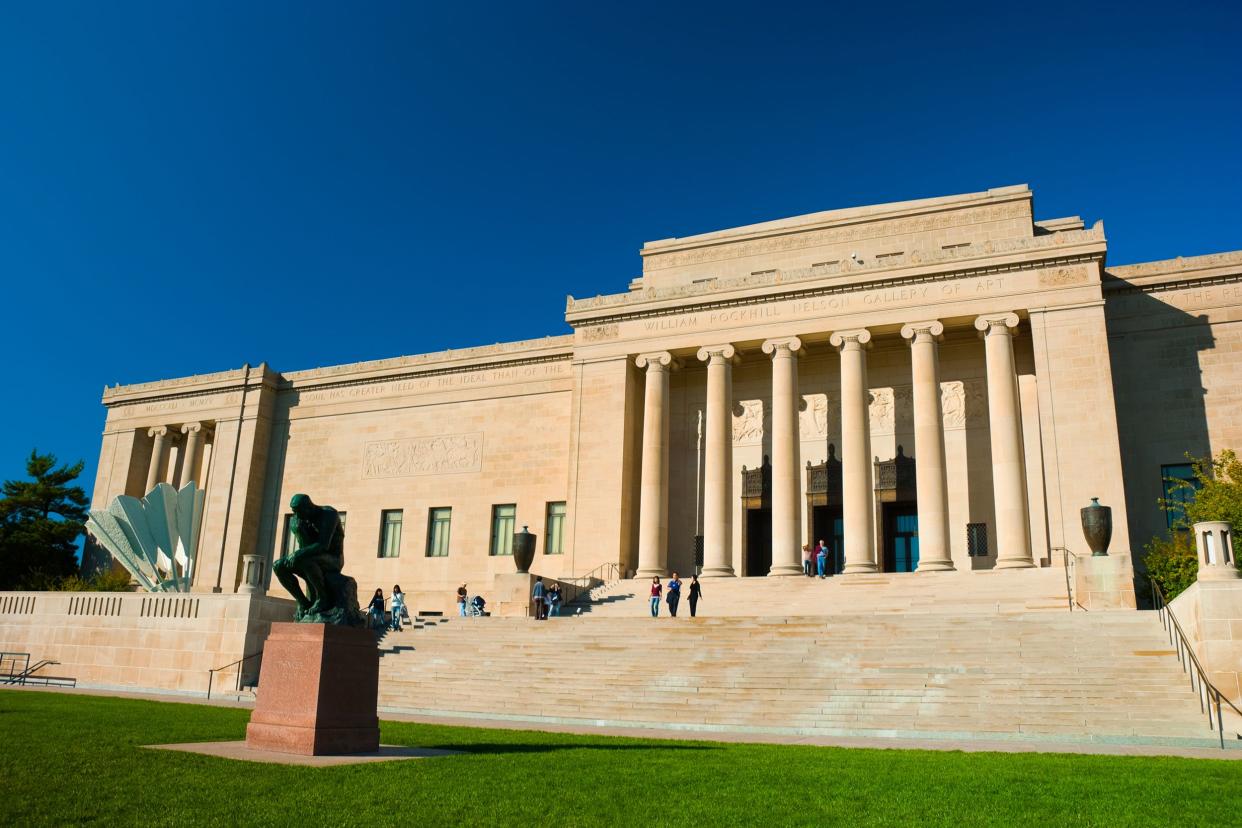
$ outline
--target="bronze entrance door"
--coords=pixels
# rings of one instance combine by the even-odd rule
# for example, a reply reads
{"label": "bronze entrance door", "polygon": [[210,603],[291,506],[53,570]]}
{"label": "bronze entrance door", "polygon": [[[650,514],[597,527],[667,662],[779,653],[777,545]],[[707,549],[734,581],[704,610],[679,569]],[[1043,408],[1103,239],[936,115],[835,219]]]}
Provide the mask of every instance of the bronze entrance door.
{"label": "bronze entrance door", "polygon": [[770,508],[751,508],[746,510],[744,572],[744,577],[768,576],[772,564],[772,525]]}

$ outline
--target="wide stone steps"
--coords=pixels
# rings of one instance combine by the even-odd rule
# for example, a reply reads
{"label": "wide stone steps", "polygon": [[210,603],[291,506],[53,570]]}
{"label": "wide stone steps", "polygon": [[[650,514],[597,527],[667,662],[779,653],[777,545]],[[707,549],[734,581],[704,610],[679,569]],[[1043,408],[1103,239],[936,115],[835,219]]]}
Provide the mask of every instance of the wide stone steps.
{"label": "wide stone steps", "polygon": [[[409,647],[382,657],[380,704],[382,709],[523,721],[670,727],[696,730],[909,736],[1154,740],[1203,745],[1213,736],[1155,616],[1143,613],[960,612],[942,607],[939,612],[899,618],[872,613],[670,618],[583,615],[540,623],[527,619],[457,619],[411,638]],[[1039,578],[1023,582],[1038,589]]]}

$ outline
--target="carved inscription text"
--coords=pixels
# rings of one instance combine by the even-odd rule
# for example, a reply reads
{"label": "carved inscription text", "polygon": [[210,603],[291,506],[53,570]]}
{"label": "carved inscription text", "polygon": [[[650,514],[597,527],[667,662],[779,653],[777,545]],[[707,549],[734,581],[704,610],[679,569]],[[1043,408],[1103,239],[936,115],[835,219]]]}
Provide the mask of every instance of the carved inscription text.
{"label": "carved inscription text", "polygon": [[371,442],[365,445],[363,472],[363,478],[386,478],[476,472],[481,469],[483,433],[464,434]]}

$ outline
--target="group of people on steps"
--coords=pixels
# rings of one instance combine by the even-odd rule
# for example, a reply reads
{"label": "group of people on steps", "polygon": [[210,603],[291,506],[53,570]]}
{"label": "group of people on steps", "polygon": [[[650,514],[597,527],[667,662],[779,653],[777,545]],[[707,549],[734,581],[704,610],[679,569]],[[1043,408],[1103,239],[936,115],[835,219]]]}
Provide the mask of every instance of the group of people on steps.
{"label": "group of people on steps", "polygon": [[[677,572],[673,572],[671,577],[667,583],[667,590],[661,583],[660,576],[654,576],[651,584],[650,601],[651,617],[658,617],[661,595],[666,592],[665,600],[671,616],[676,617],[681,595],[683,584]],[[688,587],[688,598],[691,617],[695,617],[698,603],[702,596],[701,585],[696,575],[692,575]]]}

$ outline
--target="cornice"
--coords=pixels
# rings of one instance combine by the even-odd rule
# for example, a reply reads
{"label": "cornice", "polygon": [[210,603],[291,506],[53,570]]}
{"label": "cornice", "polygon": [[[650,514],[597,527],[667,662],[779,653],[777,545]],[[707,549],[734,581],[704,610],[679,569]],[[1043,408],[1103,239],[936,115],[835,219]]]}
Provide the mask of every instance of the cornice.
{"label": "cornice", "polygon": [[[831,267],[812,267],[685,285],[578,299],[567,297],[566,320],[575,328],[605,319],[614,321],[765,302],[795,296],[816,296],[932,281],[937,281],[1040,267],[1103,260],[1106,241],[1102,221],[1090,229],[1067,231],[1026,238],[984,241],[976,247],[931,251],[914,251],[878,265],[874,260],[861,264],[845,260]],[[806,287],[757,295],[729,296],[733,293],[767,287],[778,288],[805,285]],[[981,260],[1014,255],[1027,255],[1022,261],[989,264]],[[1073,247],[1090,247],[1089,251],[1072,255],[1067,250]],[[826,282],[836,276],[849,281]],[[944,265],[954,264],[962,266],[945,270]],[[892,273],[886,278],[866,277]]]}

